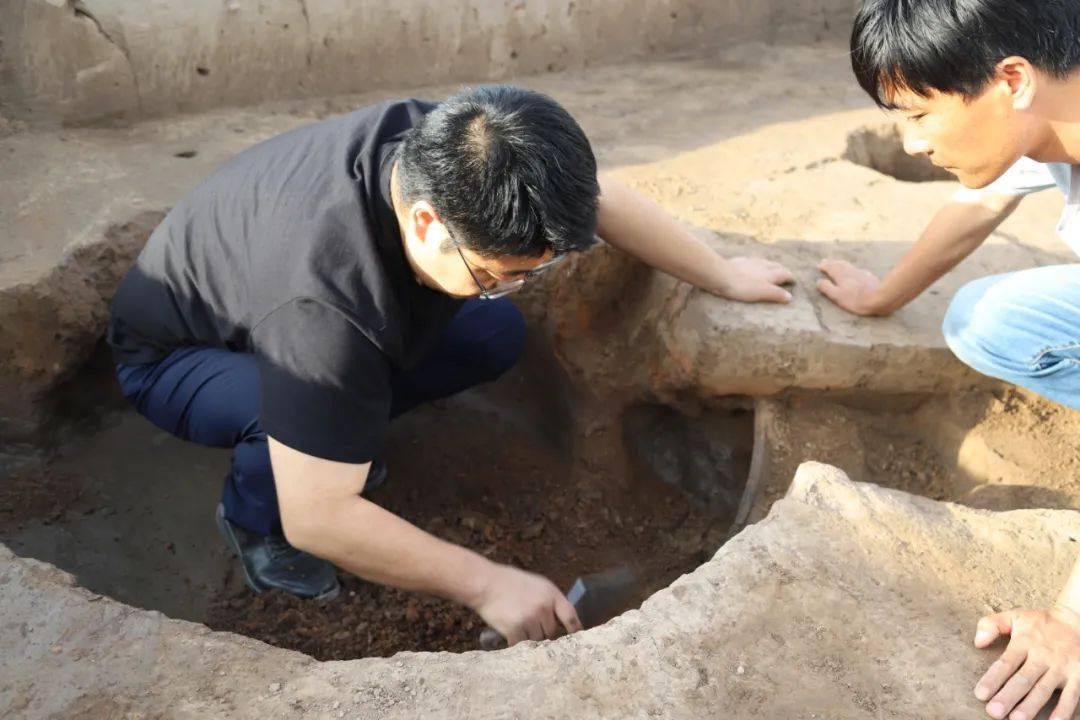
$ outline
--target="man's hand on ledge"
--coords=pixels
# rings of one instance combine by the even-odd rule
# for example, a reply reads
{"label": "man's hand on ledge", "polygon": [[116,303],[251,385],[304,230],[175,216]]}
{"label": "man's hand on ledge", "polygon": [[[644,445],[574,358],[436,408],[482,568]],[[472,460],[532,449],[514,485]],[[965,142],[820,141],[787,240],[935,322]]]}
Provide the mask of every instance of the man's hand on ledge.
{"label": "man's hand on ledge", "polygon": [[794,275],[785,267],[779,263],[761,258],[745,257],[735,257],[723,261],[723,276],[716,294],[732,300],[749,303],[767,302],[785,304],[792,300],[792,294],[781,286],[795,282]]}
{"label": "man's hand on ledge", "polygon": [[1015,610],[985,617],[979,621],[975,638],[976,647],[987,648],[1001,636],[1010,635],[1007,648],[976,685],[975,694],[978,699],[987,703],[987,713],[997,720],[1033,720],[1058,689],[1062,691],[1050,720],[1072,720],[1080,697],[1080,614],[1061,605],[1048,610]]}

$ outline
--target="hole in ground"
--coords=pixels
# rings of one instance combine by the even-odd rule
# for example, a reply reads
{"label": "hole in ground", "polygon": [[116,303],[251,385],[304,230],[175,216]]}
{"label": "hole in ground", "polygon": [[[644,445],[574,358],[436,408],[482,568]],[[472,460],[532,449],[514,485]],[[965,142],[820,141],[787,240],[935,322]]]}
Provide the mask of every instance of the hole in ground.
{"label": "hole in ground", "polygon": [[956,180],[954,176],[947,171],[934,165],[926,156],[911,156],[904,151],[901,131],[895,123],[878,126],[864,127],[853,132],[848,136],[847,147],[842,158],[905,182],[927,182]]}
{"label": "hole in ground", "polygon": [[[412,412],[395,422],[385,452],[391,481],[370,498],[432,533],[496,560],[539,572],[566,589],[577,576],[629,563],[643,583],[631,607],[706,560],[724,541],[740,479],[745,479],[746,431],[754,417],[743,408],[711,410],[692,420],[661,406],[640,406],[630,413],[623,429],[606,430],[607,440],[582,449],[547,355],[533,348],[524,364],[497,383]],[[80,585],[128,603],[248,636],[327,660],[390,655],[399,651],[474,650],[482,624],[473,613],[452,603],[373,585],[343,574],[343,594],[323,606],[272,592],[256,598],[241,584],[235,563],[214,530],[212,518],[229,454],[176,441],[128,410],[113,414],[82,436],[68,438],[55,456],[10,462],[7,505],[28,507],[21,517],[0,518],[0,538],[19,554],[49,561],[74,574]],[[43,486],[61,502],[45,503],[41,512],[30,511],[30,501]],[[739,426],[738,449],[728,447],[726,424]],[[724,490],[715,491],[698,476],[713,471]],[[688,454],[701,454],[701,459],[669,463]]]}
{"label": "hole in ground", "polygon": [[643,486],[662,484],[682,491],[710,510],[714,516],[730,523],[734,518],[742,498],[751,464],[754,440],[754,418],[752,401],[740,397],[727,400],[727,407],[696,411],[688,414],[664,405],[639,405],[628,409],[624,417],[623,435],[632,474]]}
{"label": "hole in ground", "polygon": [[766,479],[758,494],[748,521],[761,520],[775,501],[784,495],[798,465],[811,459],[841,468],[854,480],[874,483],[927,497],[995,511],[1029,508],[1071,509],[1080,506],[1080,457],[1075,440],[1080,430],[1080,413],[1027,392],[1004,386],[996,390],[921,396],[791,397],[767,401],[758,411],[762,424],[759,460],[766,468]]}
{"label": "hole in ground", "polygon": [[[546,355],[531,352],[530,361],[499,382],[405,416],[395,424],[386,452],[392,482],[372,499],[437,534],[496,559],[540,571],[567,588],[575,576],[630,562],[645,580],[635,603],[711,557],[726,539],[735,502],[742,492],[754,424],[765,451],[754,458],[764,480],[749,520],[759,520],[786,489],[798,464],[809,459],[836,464],[854,478],[997,511],[1025,507],[1076,507],[1080,500],[1080,457],[1075,448],[1080,414],[1015,390],[915,397],[852,396],[844,398],[799,397],[762,401],[754,415],[744,399],[703,410],[684,411],[654,404],[637,404],[609,422],[580,433]],[[475,650],[480,621],[468,611],[451,604],[346,578],[340,599],[324,606],[274,594],[254,597],[244,588],[211,520],[229,454],[176,441],[128,410],[95,425],[72,426],[55,456],[0,457],[0,539],[19,554],[49,561],[74,574],[81,585],[128,603],[240,633],[327,660],[386,655],[402,650]]]}

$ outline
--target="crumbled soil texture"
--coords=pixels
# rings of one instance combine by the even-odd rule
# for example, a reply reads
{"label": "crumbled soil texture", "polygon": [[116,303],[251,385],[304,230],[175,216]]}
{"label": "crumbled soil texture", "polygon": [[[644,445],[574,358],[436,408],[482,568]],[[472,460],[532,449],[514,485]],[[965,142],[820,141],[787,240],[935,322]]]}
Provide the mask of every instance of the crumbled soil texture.
{"label": "crumbled soil texture", "polygon": [[[370,498],[435,535],[470,548],[491,559],[541,573],[566,590],[577,576],[629,564],[643,584],[631,607],[709,558],[724,541],[730,522],[694,505],[684,494],[663,484],[613,478],[602,457],[576,462],[567,459],[568,453],[530,429],[530,418],[513,415],[521,397],[506,399],[499,410],[469,407],[458,400],[420,409],[397,421],[386,451],[391,481]],[[256,597],[246,590],[215,602],[207,624],[214,629],[236,632],[324,660],[391,655],[399,651],[475,651],[483,624],[470,610],[446,601],[377,586],[342,573],[343,594],[324,605],[274,592]]]}
{"label": "crumbled soil texture", "polygon": [[51,524],[63,521],[70,513],[93,513],[96,507],[92,500],[93,494],[86,486],[85,478],[69,473],[56,471],[48,460],[34,456],[22,457],[13,457],[7,462],[0,462],[0,533],[5,534],[17,531],[30,523]]}

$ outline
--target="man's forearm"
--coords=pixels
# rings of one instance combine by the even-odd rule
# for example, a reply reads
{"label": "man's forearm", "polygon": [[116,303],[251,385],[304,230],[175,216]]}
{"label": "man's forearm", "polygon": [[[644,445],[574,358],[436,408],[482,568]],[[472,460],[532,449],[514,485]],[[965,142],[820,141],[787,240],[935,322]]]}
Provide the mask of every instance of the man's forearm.
{"label": "man's forearm", "polygon": [[909,303],[968,256],[985,241],[1019,204],[1021,198],[1017,197],[993,206],[953,202],[943,207],[932,220],[915,245],[885,277],[878,288],[868,300],[870,314],[889,315]]}
{"label": "man's forearm", "polygon": [[598,233],[604,241],[649,265],[695,286],[719,295],[724,294],[727,277],[725,259],[692,234],[658,205],[631,188],[607,175],[602,175],[600,179],[602,189],[598,217]]}
{"label": "man's forearm", "polygon": [[435,595],[474,607],[483,590],[487,572],[493,564],[478,554],[435,537],[369,501],[357,496],[325,512],[321,529],[304,538],[304,549],[330,561],[347,571],[372,582]]}

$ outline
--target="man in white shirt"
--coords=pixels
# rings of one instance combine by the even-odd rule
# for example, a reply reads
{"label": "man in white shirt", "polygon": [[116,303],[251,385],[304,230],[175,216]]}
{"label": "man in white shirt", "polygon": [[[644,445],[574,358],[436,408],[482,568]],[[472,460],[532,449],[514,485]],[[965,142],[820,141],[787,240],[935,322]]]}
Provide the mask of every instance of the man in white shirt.
{"label": "man in white shirt", "polygon": [[[966,188],[936,215],[915,245],[884,278],[836,259],[822,260],[819,290],[839,306],[858,315],[885,316],[904,306],[975,250],[1030,193],[1056,186],[1066,194],[1069,204],[1058,226],[1059,235],[1080,253],[1080,2],[1071,0],[863,0],[852,36],[852,63],[860,84],[880,105],[903,115],[905,150],[952,172]],[[1080,409],[1080,265],[1071,264],[1020,271],[981,279],[964,286],[953,300],[943,326],[948,345],[960,359],[982,373],[1020,385],[1069,406]],[[974,692],[994,719],[1032,720],[1060,689],[1051,720],[1072,719],[1080,697],[1080,563],[1051,609],[1009,611],[980,619],[974,643],[985,648],[1004,635],[1010,636],[1008,647],[977,684]]]}

